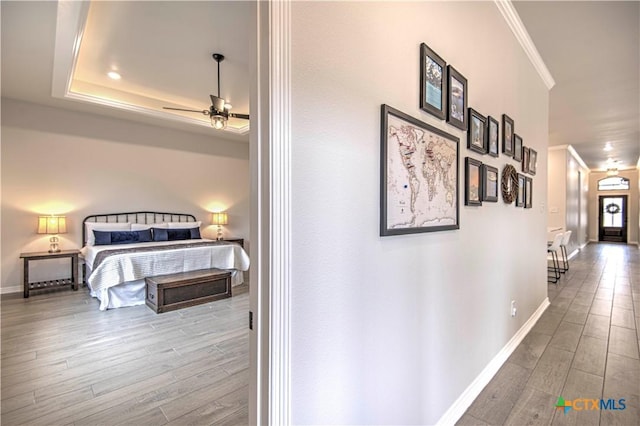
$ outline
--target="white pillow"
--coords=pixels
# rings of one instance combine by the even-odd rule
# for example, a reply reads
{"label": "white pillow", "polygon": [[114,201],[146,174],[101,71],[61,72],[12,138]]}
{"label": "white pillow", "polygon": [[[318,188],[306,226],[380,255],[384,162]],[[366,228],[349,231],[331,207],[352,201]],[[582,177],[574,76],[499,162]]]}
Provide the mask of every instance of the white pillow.
{"label": "white pillow", "polygon": [[95,236],[93,232],[94,230],[103,231],[127,231],[131,230],[131,222],[121,223],[85,222],[86,236],[86,245],[91,246],[95,245]]}
{"label": "white pillow", "polygon": [[173,222],[167,223],[167,227],[170,229],[183,229],[196,228],[196,227],[200,228],[201,224],[201,221],[197,221],[195,222]]}
{"label": "white pillow", "polygon": [[131,231],[147,230],[153,227],[154,228],[167,228],[168,223],[158,223],[146,224],[132,223],[131,226]]}

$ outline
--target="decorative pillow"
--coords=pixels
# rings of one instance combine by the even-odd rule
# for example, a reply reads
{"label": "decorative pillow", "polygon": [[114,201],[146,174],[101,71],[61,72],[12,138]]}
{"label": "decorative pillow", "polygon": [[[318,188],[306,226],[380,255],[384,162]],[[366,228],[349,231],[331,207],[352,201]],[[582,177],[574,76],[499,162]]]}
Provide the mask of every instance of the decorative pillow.
{"label": "decorative pillow", "polygon": [[148,224],[136,223],[132,223],[131,226],[131,230],[134,231],[141,230],[145,230],[153,228],[167,228],[168,223],[154,223]]}
{"label": "decorative pillow", "polygon": [[180,228],[176,229],[168,228],[167,229],[161,228],[152,228],[153,234],[153,241],[173,241],[193,239],[201,239],[199,228]]}
{"label": "decorative pillow", "polygon": [[87,239],[86,244],[87,246],[95,245],[95,241],[94,230],[101,231],[127,231],[131,230],[131,222],[119,223],[95,222],[85,222],[86,238]]}
{"label": "decorative pillow", "polygon": [[95,237],[95,245],[129,244],[133,243],[150,242],[152,241],[152,236],[150,228],[149,230],[135,231],[110,231],[112,232],[94,230],[93,232]]}
{"label": "decorative pillow", "polygon": [[202,223],[201,221],[197,221],[195,222],[171,222],[167,223],[167,227],[173,229],[192,228],[196,227],[200,228]]}

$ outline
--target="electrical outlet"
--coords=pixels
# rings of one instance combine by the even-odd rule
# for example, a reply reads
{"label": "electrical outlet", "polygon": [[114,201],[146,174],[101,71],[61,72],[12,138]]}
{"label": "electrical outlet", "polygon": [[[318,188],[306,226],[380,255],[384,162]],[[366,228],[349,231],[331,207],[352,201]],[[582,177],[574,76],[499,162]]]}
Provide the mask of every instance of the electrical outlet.
{"label": "electrical outlet", "polygon": [[510,313],[511,311],[511,316],[514,317],[517,315],[516,301],[514,300],[512,300],[511,303],[511,308]]}

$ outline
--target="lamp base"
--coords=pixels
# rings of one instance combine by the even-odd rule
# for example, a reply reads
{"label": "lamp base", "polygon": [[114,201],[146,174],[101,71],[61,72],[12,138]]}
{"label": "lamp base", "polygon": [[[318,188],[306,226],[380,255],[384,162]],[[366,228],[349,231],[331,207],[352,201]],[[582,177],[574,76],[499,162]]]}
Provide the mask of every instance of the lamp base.
{"label": "lamp base", "polygon": [[218,225],[217,231],[217,235],[216,240],[219,241],[223,240],[222,234],[222,230],[220,225]]}
{"label": "lamp base", "polygon": [[54,236],[50,238],[50,247],[48,251],[50,253],[59,253],[61,250],[59,246],[59,241],[58,237]]}

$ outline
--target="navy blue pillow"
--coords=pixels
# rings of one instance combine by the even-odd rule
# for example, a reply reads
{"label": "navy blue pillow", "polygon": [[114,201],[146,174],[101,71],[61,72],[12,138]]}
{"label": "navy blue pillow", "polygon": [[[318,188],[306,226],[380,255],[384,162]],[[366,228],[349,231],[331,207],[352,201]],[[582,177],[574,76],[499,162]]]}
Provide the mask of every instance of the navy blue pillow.
{"label": "navy blue pillow", "polygon": [[95,230],[93,231],[95,238],[95,245],[129,244],[132,243],[151,242],[152,240],[152,235],[150,230],[132,231],[110,231],[112,232]]}
{"label": "navy blue pillow", "polygon": [[156,228],[152,228],[153,232],[153,241],[172,241],[194,239],[201,239],[200,229],[197,227],[194,228],[180,228],[176,229]]}

